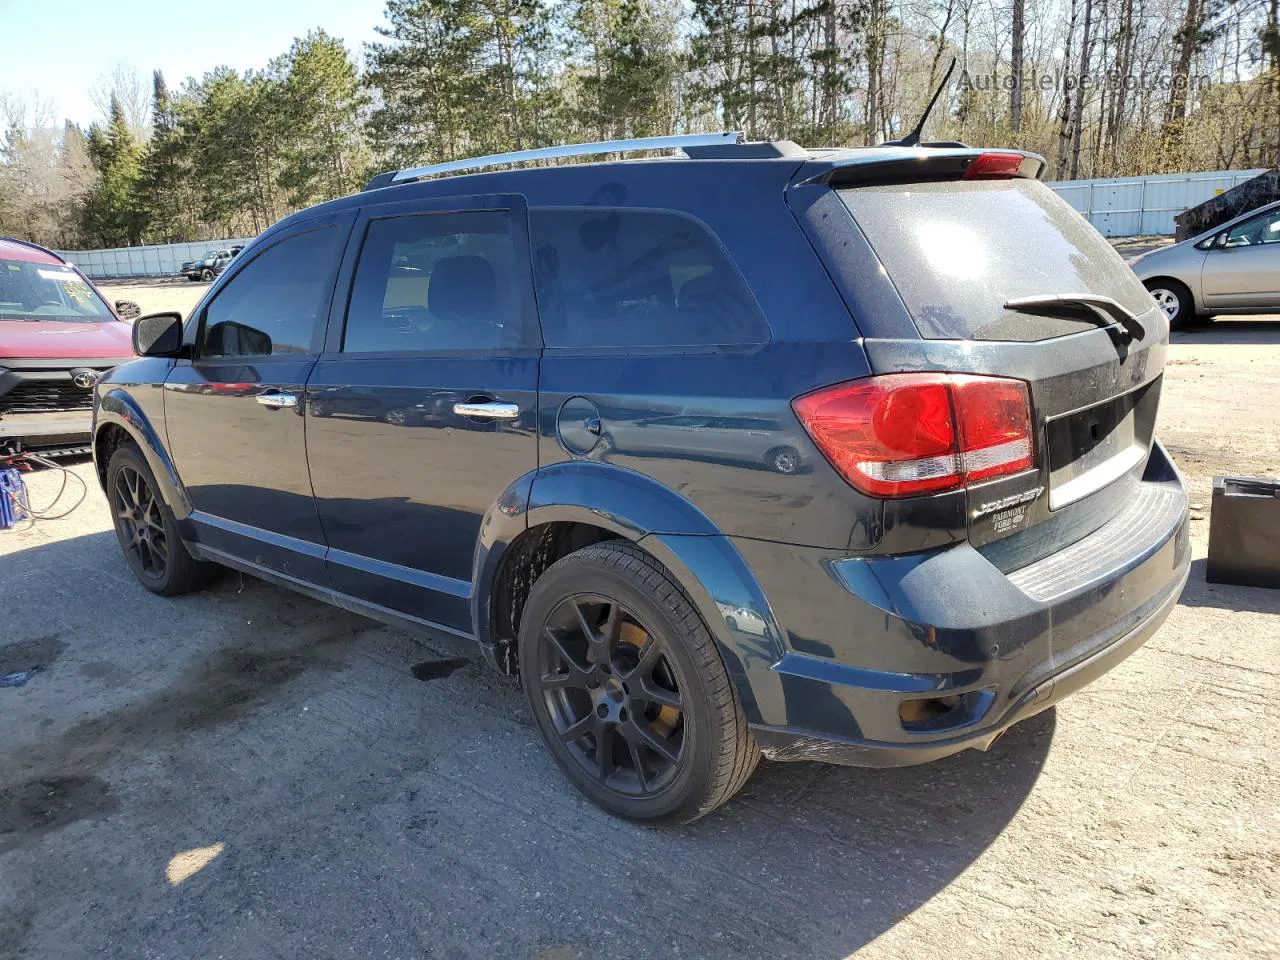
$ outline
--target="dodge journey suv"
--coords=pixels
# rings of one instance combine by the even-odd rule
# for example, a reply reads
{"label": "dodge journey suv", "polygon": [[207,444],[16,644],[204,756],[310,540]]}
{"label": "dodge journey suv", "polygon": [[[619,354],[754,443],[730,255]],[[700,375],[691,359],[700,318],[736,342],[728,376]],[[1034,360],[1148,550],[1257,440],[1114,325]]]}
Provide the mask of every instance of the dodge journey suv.
{"label": "dodge journey suv", "polygon": [[[1176,601],[1189,569],[1186,496],[1177,471],[1153,435],[1168,340],[1167,318],[1107,242],[1040,182],[1041,157],[952,146],[806,150],[788,142],[744,143],[730,133],[554,148],[379,174],[362,193],[292,215],[252,241],[188,316],[153,314],[135,325],[136,360],[116,368],[96,387],[95,458],[126,560],[145,588],[166,596],[197,588],[221,564],[388,621],[472,639],[497,670],[520,678],[540,734],[570,781],[608,811],[647,821],[696,819],[740,790],[761,757],[874,766],[913,764],[980,747],[1112,667],[1154,633]],[[648,159],[518,168],[519,161],[642,150],[680,151]]]}

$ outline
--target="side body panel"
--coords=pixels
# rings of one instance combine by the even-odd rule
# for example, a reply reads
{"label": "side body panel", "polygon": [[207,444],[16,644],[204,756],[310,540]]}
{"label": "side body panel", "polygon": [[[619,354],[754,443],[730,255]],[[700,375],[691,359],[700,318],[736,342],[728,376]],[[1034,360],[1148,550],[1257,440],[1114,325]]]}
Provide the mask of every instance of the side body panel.
{"label": "side body panel", "polygon": [[[314,236],[317,230],[332,231],[332,262],[311,265],[328,275],[309,341],[287,351],[264,356],[202,358],[196,348],[194,359],[176,361],[165,382],[165,410],[169,450],[194,508],[191,520],[196,542],[301,580],[327,584],[324,535],[314,501],[307,463],[303,402],[305,386],[320,351],[338,260],[354,220],[353,212],[314,217],[256,243],[228,269],[192,315],[187,336],[194,343],[207,310],[237,279],[257,258],[293,237]],[[260,321],[256,314],[243,319]]]}
{"label": "side body panel", "polygon": [[543,357],[539,393],[539,460],[544,466],[579,458],[614,464],[648,476],[685,497],[723,533],[816,546],[863,549],[876,540],[882,505],[851,490],[818,451],[793,415],[791,399],[820,386],[866,375],[870,368],[846,308],[789,209],[783,190],[795,161],[681,165],[678,176],[662,175],[671,164],[633,164],[511,174],[530,203],[532,253],[536,265],[562,253],[544,245],[539,229],[539,210],[588,212],[596,208],[678,214],[712,235],[747,286],[772,334],[764,344],[610,348],[557,346],[549,336]]}
{"label": "side body panel", "polygon": [[[121,365],[108,372],[95,388],[94,432],[96,438],[107,424],[123,429],[142,452],[156,478],[160,495],[182,525],[191,513],[191,504],[168,449],[165,425],[163,383],[173,365],[173,360],[157,358],[139,358]],[[100,478],[104,478],[108,465],[95,442],[94,454]]]}
{"label": "side body panel", "polygon": [[[307,445],[312,488],[328,548],[327,565],[334,589],[386,608],[462,631],[470,630],[473,560],[485,515],[513,481],[537,467],[536,423],[539,348],[533,341],[492,352],[479,349],[405,353],[343,353],[343,332],[349,296],[367,226],[371,221],[476,212],[507,216],[517,260],[507,281],[512,293],[507,321],[537,331],[523,200],[516,195],[373,203],[362,211],[340,274],[324,350],[306,387]],[[509,421],[459,415],[454,405],[481,402],[514,404],[519,414]]]}
{"label": "side body panel", "polygon": [[1209,308],[1251,309],[1266,311],[1280,309],[1280,241],[1249,246],[1218,248],[1207,251],[1204,257],[1201,280],[1205,306]]}

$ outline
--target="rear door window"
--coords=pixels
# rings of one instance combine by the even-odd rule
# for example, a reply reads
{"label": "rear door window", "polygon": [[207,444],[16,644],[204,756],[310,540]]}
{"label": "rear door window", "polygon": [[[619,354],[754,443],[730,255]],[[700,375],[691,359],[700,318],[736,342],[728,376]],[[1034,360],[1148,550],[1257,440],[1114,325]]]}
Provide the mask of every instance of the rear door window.
{"label": "rear door window", "polygon": [[519,348],[537,338],[526,326],[522,302],[528,284],[517,282],[516,249],[509,210],[487,210],[420,214],[375,219],[369,223],[354,280],[342,347],[345,353],[499,351]]}
{"label": "rear door window", "polygon": [[682,347],[767,343],[770,333],[750,291],[716,239],[697,220],[672,212],[601,208],[535,209],[530,211],[535,281],[545,343],[548,349]]}
{"label": "rear door window", "polygon": [[841,197],[878,256],[911,315],[922,338],[1036,341],[1097,328],[1088,317],[1045,316],[1005,310],[1003,304],[1012,299],[1036,295],[1086,293],[1110,296],[1138,315],[1152,308],[1150,297],[1119,255],[1073,208],[1037,180],[1009,180],[877,185],[842,189]]}

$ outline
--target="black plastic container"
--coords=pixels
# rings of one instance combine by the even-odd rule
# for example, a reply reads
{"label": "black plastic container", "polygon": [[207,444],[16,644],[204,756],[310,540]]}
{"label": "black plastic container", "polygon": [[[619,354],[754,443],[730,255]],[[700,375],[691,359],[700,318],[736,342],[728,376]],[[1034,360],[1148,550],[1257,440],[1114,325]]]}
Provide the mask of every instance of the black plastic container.
{"label": "black plastic container", "polygon": [[1209,582],[1280,588],[1280,480],[1240,477],[1214,477],[1206,578]]}

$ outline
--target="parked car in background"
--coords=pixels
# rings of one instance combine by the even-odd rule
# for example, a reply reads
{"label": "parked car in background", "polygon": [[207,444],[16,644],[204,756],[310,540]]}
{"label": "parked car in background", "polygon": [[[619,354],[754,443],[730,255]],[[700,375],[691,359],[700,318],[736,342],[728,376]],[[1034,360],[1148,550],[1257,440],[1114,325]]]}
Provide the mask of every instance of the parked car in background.
{"label": "parked car in background", "polygon": [[0,237],[0,453],[28,450],[51,452],[87,448],[90,431],[93,386],[110,368],[133,357],[130,326],[121,317],[138,315],[137,303],[121,300],[112,307],[86,277],[56,253],[28,242]]}
{"label": "parked car in background", "polygon": [[242,246],[234,246],[227,249],[211,251],[203,257],[185,262],[181,265],[180,271],[188,280],[209,282],[216,278],[242,250]]}
{"label": "parked car in background", "polygon": [[1280,201],[1253,210],[1193,238],[1134,257],[1129,264],[1168,318],[1173,330],[1214,314],[1280,313]]}
{"label": "parked car in background", "polygon": [[[1020,151],[892,146],[810,151],[791,143],[741,143],[735,135],[699,135],[532,151],[378,175],[363,192],[303,211],[270,228],[211,286],[185,323],[177,313],[141,317],[134,329],[139,358],[97,385],[94,455],[125,560],[144,587],[163,596],[194,590],[225,565],[392,623],[473,640],[496,669],[521,679],[538,732],[572,784],[610,812],[646,821],[693,820],[731,798],[763,757],[879,766],[914,764],[979,747],[1108,670],[1149,638],[1175,605],[1190,566],[1186,491],[1154,433],[1168,340],[1168,321],[1107,241],[1039,180],[1043,159]],[[571,154],[615,153],[678,147],[682,157],[441,175]]]}

